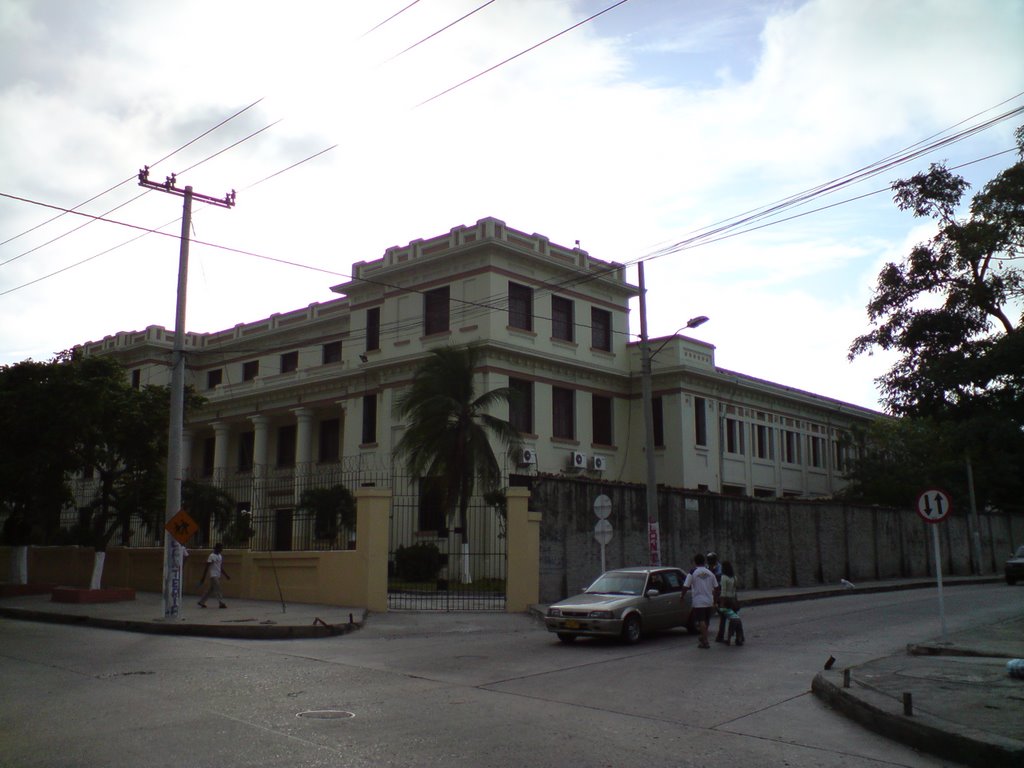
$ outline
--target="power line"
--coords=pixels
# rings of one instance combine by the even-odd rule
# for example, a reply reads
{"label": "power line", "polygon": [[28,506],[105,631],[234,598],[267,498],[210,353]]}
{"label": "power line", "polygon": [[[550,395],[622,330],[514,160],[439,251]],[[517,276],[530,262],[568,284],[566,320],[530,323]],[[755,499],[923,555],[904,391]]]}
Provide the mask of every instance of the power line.
{"label": "power line", "polygon": [[360,40],[403,13],[408,10],[419,2],[419,0],[414,0],[403,8],[380,22],[370,29],[363,33],[360,37]]}
{"label": "power line", "polygon": [[417,104],[414,108],[418,108],[439,98],[487,74],[561,36],[591,21],[623,4],[629,0],[620,0],[616,3],[569,27],[486,69],[461,82],[446,89]]}
{"label": "power line", "polygon": [[[100,221],[115,224],[140,231],[139,235],[80,261],[28,282],[0,292],[1,297],[60,274],[134,242],[151,233],[167,237],[178,238],[174,234],[161,231],[163,227],[176,223],[180,218],[173,219],[157,228],[150,228],[106,218],[106,214],[98,216],[6,193],[0,192],[0,197],[60,211],[64,214],[72,214],[90,219],[89,223]],[[327,152],[334,149],[337,145],[325,149],[243,188],[250,189]],[[227,250],[234,250],[227,247],[201,241],[192,240],[196,243]],[[341,273],[332,273],[336,276],[346,276]],[[259,256],[257,253],[248,255]],[[244,250],[239,252],[245,254]]]}
{"label": "power line", "polygon": [[390,62],[449,29],[493,3],[496,0],[488,0],[481,5],[450,23],[395,54],[385,61],[385,63]]}
{"label": "power line", "polygon": [[[190,146],[258,104],[263,101],[262,97],[228,117],[193,139],[149,165],[151,168],[166,160]],[[70,210],[74,211],[127,183],[136,179],[135,174],[75,206]],[[0,247],[36,230],[67,214],[61,213],[55,216],[1,242]]]}
{"label": "power line", "polygon": [[[150,189],[105,212],[98,217],[90,217],[90,220],[28,250],[18,254],[0,263],[1,267],[23,257],[41,249],[74,233],[93,223],[97,220],[106,221],[105,217],[148,194]],[[188,167],[176,175],[184,174],[251,139],[277,124],[280,119],[258,130]],[[84,203],[72,209],[57,209],[65,211],[49,220],[52,221],[69,213],[79,214],[79,209]]]}

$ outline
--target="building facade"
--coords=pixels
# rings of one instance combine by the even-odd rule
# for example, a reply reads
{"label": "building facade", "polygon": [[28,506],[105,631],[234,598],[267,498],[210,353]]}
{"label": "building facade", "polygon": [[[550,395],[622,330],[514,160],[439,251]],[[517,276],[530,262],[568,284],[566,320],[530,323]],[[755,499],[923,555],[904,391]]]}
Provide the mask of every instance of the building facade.
{"label": "building facade", "polygon": [[[250,510],[287,510],[295,505],[303,488],[322,484],[325,475],[344,476],[349,483],[365,482],[372,474],[397,477],[391,454],[403,430],[395,404],[422,360],[435,347],[475,343],[480,346],[479,392],[507,385],[521,394],[507,416],[523,435],[524,450],[506,462],[505,474],[568,473],[643,484],[646,474],[640,346],[630,340],[628,315],[639,288],[627,282],[625,267],[511,228],[498,219],[486,218],[442,235],[387,249],[381,259],[354,264],[352,279],[331,288],[340,298],[214,333],[189,333],[185,340],[187,381],[206,403],[188,417],[183,455],[186,475],[233,487],[235,497]],[[728,494],[771,497],[829,496],[842,486],[851,429],[881,416],[874,411],[716,367],[713,345],[683,336],[651,339],[655,459],[658,484]],[[134,385],[167,384],[174,332],[152,325],[143,331],[119,333],[81,346],[84,355],[115,355],[129,369]],[[284,517],[273,536],[298,549],[305,545]],[[273,479],[287,480],[286,491],[274,490]]]}

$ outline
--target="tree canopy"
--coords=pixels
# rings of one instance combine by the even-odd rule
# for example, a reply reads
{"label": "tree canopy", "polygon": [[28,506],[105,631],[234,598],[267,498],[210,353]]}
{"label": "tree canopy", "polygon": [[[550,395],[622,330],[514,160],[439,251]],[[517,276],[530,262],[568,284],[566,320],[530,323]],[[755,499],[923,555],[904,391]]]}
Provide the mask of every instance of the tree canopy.
{"label": "tree canopy", "polygon": [[918,216],[935,219],[939,231],[928,241],[915,246],[901,264],[887,263],[879,274],[874,294],[866,310],[875,328],[853,341],[850,358],[877,348],[899,352],[901,358],[879,380],[885,404],[894,415],[963,418],[994,410],[1024,425],[1024,340],[1022,334],[1024,283],[1021,261],[1024,244],[1024,127],[1017,132],[1020,159],[989,182],[971,201],[967,218],[957,217],[957,211],[969,184],[940,164],[893,185],[897,206]]}
{"label": "tree canopy", "polygon": [[518,433],[508,421],[491,414],[491,409],[508,403],[514,395],[508,387],[497,388],[478,395],[473,381],[480,353],[475,346],[436,348],[416,371],[411,387],[398,400],[400,415],[407,420],[407,428],[396,446],[395,454],[404,459],[411,474],[417,478],[440,478],[444,508],[450,511],[458,507],[460,524],[464,529],[468,504],[478,481],[484,491],[492,490],[500,484],[501,469],[491,444],[492,438],[511,456],[520,443]]}
{"label": "tree canopy", "polygon": [[940,164],[893,185],[894,199],[901,210],[936,221],[937,232],[929,241],[916,245],[900,264],[887,263],[881,271],[867,311],[874,328],[852,343],[849,358],[878,349],[896,351],[900,358],[878,381],[887,410],[901,421],[877,426],[866,435],[869,449],[854,466],[847,495],[884,503],[907,503],[930,482],[952,487],[954,494],[966,502],[968,456],[973,469],[979,507],[1020,508],[1024,487],[1024,276],[1024,127],[1017,130],[1018,161],[987,183],[972,199],[965,217],[958,213],[969,183]]}
{"label": "tree canopy", "polygon": [[103,549],[119,529],[125,539],[133,516],[154,530],[162,520],[164,500],[164,471],[167,443],[168,395],[166,387],[132,388],[121,365],[108,357],[86,357],[64,352],[45,364],[31,361],[0,367],[0,446],[0,510],[5,513],[4,536],[9,543],[51,543],[61,539],[60,513],[76,501],[72,492],[71,475],[93,476],[97,492],[79,508],[79,525],[71,534],[77,542]]}

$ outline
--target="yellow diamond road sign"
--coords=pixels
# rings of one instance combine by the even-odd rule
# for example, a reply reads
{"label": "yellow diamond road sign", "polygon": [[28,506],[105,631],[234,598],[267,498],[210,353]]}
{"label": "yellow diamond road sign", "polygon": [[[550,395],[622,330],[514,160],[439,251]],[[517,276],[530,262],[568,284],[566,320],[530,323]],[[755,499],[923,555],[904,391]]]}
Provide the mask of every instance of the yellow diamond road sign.
{"label": "yellow diamond road sign", "polygon": [[198,531],[199,527],[197,523],[192,519],[184,509],[180,509],[165,525],[165,530],[180,543],[184,544]]}

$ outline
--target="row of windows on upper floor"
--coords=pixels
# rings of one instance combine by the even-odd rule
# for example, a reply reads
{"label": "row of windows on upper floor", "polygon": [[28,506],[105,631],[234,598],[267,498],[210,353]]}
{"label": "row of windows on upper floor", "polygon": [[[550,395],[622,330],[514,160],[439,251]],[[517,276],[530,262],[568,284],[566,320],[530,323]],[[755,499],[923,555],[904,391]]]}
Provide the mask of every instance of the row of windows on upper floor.
{"label": "row of windows on upper floor", "polygon": [[[450,331],[450,286],[444,286],[423,292],[423,330],[425,336]],[[534,328],[534,291],[530,287],[511,282],[508,286],[508,324],[510,328],[532,332]],[[570,299],[553,294],[551,301],[552,338],[561,341],[576,342],[575,302]],[[590,335],[592,348],[603,351],[612,351],[612,316],[610,311],[596,307],[591,307]],[[366,309],[365,351],[380,350],[381,322],[381,307]],[[324,365],[342,361],[342,342],[338,340],[322,344],[321,361]],[[299,351],[293,350],[280,354],[279,372],[283,374],[296,371],[299,365]],[[260,375],[260,359],[242,362],[241,381],[251,381]],[[212,389],[224,383],[224,367],[206,370],[206,389]],[[137,369],[132,372],[132,385],[137,388],[141,385],[141,371]]]}

